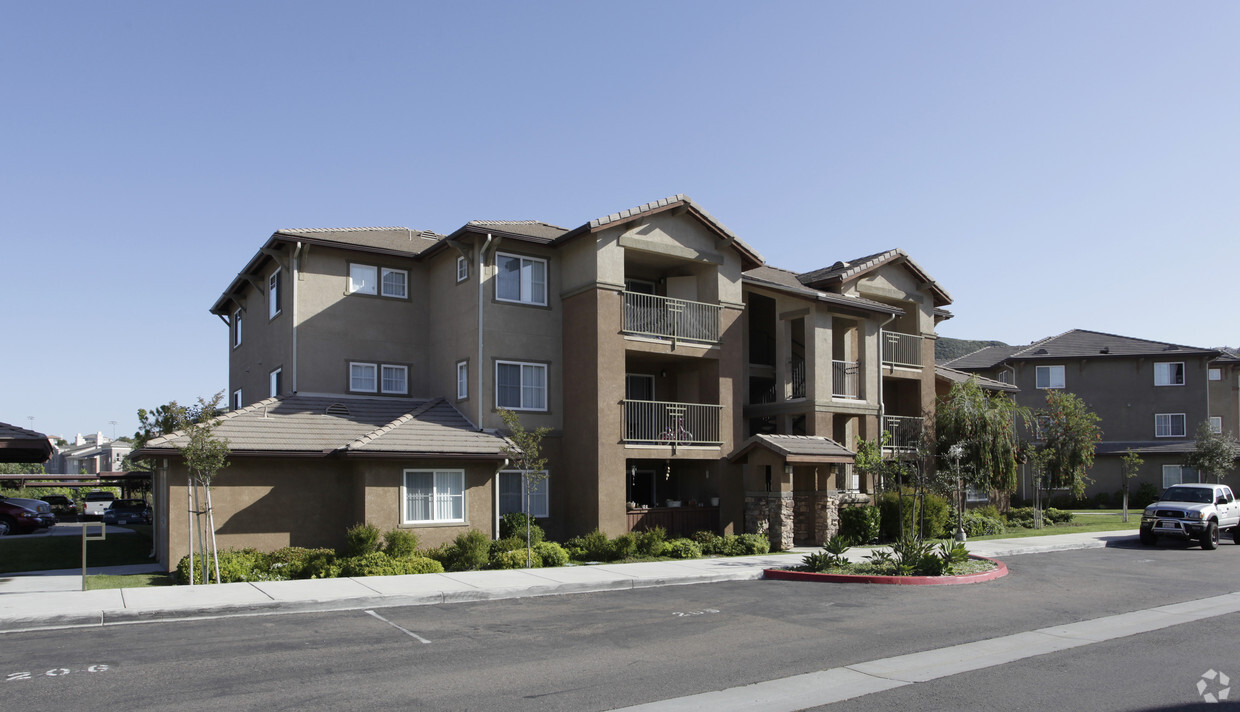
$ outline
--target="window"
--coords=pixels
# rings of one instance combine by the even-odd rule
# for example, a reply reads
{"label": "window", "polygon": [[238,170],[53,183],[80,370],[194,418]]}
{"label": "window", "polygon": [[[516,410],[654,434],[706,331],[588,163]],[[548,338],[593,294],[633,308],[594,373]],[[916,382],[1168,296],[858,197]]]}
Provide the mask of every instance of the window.
{"label": "window", "polygon": [[232,405],[233,410],[239,410],[242,406],[242,389],[238,389],[233,392]]}
{"label": "window", "polygon": [[348,294],[364,294],[373,295],[377,293],[377,268],[369,265],[355,264],[349,264]]}
{"label": "window", "polygon": [[268,290],[269,312],[269,319],[273,319],[280,314],[282,305],[281,284],[281,271],[278,267],[269,278]]}
{"label": "window", "polygon": [[278,368],[270,372],[269,377],[269,397],[275,397],[279,395],[282,389],[282,368]]}
{"label": "window", "polygon": [[381,292],[382,296],[402,299],[408,297],[408,273],[404,270],[384,268],[381,271]]}
{"label": "window", "polygon": [[1185,368],[1183,362],[1168,362],[1164,363],[1154,363],[1155,386],[1173,386],[1184,385],[1185,381]]}
{"label": "window", "polygon": [[1191,468],[1180,465],[1162,465],[1162,478],[1163,488],[1185,483],[1193,483],[1198,482],[1198,477],[1196,471]]}
{"label": "window", "polygon": [[496,401],[497,407],[519,410],[530,410],[543,411],[547,410],[546,395],[546,365],[498,361],[496,365]]}
{"label": "window", "polygon": [[464,256],[458,256],[456,264],[456,281],[459,283],[468,279],[469,275],[469,264],[467,260]]}
{"label": "window", "polygon": [[973,485],[968,485],[966,489],[966,502],[987,502],[989,499],[989,492],[986,490]]}
{"label": "window", "polygon": [[381,365],[382,381],[382,392],[389,394],[408,394],[407,372],[408,370],[406,366],[389,365]]}
{"label": "window", "polygon": [[1051,424],[1051,417],[1046,415],[1042,415],[1034,417],[1034,436],[1037,441],[1045,440],[1047,432]]}
{"label": "window", "polygon": [[1156,420],[1156,437],[1184,437],[1186,433],[1185,424],[1185,414],[1156,414],[1155,418]]}
{"label": "window", "polygon": [[500,515],[518,512],[526,512],[537,518],[545,518],[549,516],[548,479],[546,471],[530,472],[528,492],[524,486],[523,471],[512,471],[501,471],[499,475],[499,484],[500,494],[499,499]]}
{"label": "window", "polygon": [[233,347],[235,348],[241,345],[242,341],[242,311],[239,309],[233,313]]}
{"label": "window", "polygon": [[1053,365],[1051,366],[1037,366],[1035,377],[1036,382],[1035,387],[1039,389],[1061,389],[1065,388],[1065,373],[1064,366],[1060,365]]}
{"label": "window", "polygon": [[496,296],[497,300],[542,305],[546,305],[546,264],[545,260],[502,254],[497,255]]}
{"label": "window", "polygon": [[1217,368],[1209,368],[1208,371],[1208,379],[1211,381],[1217,381],[1221,380],[1221,369]]}
{"label": "window", "polygon": [[464,472],[460,470],[435,471],[431,470],[405,470],[403,490],[403,523],[448,522],[465,522]]}
{"label": "window", "polygon": [[350,363],[349,391],[373,393],[377,391],[377,368],[376,364],[370,363]]}
{"label": "window", "polygon": [[457,363],[456,367],[457,371],[457,400],[463,400],[468,398],[468,361],[462,361]]}
{"label": "window", "polygon": [[1211,432],[1218,434],[1222,433],[1222,416],[1211,416],[1209,419],[1209,425]]}

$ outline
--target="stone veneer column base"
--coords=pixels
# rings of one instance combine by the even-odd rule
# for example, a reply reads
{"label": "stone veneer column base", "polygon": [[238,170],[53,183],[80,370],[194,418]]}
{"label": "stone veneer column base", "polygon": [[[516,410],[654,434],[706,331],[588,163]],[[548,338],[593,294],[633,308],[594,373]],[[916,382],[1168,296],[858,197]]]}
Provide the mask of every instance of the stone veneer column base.
{"label": "stone veneer column base", "polygon": [[772,550],[788,550],[794,547],[794,499],[792,493],[768,492],[747,492],[745,496],[745,533],[766,533],[770,541]]}

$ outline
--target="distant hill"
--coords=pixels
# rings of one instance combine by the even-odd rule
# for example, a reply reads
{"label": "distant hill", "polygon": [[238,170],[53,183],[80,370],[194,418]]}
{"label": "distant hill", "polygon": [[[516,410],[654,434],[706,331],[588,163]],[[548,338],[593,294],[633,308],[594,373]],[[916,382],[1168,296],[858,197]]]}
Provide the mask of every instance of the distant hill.
{"label": "distant hill", "polygon": [[935,354],[936,362],[941,364],[985,347],[994,346],[1008,346],[1005,342],[990,340],[968,340],[939,337],[935,345]]}

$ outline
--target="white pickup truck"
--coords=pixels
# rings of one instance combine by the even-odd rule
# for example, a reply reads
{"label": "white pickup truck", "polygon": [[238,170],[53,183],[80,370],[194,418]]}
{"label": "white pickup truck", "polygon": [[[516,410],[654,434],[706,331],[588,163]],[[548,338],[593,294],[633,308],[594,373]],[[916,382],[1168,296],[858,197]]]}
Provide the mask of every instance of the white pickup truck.
{"label": "white pickup truck", "polygon": [[1217,549],[1220,531],[1229,531],[1234,541],[1240,545],[1240,502],[1236,501],[1231,489],[1227,485],[1201,483],[1175,485],[1168,488],[1158,501],[1145,508],[1140,525],[1140,542],[1148,546],[1155,545],[1159,536],[1193,539],[1199,541],[1203,549]]}
{"label": "white pickup truck", "polygon": [[82,513],[83,519],[102,519],[104,513],[116,498],[115,494],[111,492],[95,490],[90,492],[85,495]]}

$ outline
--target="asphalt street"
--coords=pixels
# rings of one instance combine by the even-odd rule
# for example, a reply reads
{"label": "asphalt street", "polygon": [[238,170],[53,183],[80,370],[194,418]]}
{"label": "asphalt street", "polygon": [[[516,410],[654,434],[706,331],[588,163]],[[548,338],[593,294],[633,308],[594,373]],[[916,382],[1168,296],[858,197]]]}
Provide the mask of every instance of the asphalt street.
{"label": "asphalt street", "polygon": [[[809,673],[1240,591],[1240,547],[1230,543],[1213,552],[1168,543],[1153,549],[1129,546],[1009,557],[1010,576],[980,585],[919,587],[751,581],[445,605],[143,623],[0,635],[0,678],[7,710],[69,705],[82,709],[253,709],[604,710],[668,700]],[[832,705],[828,709],[1061,709],[1170,709],[1202,702],[1195,685],[1212,668],[1240,679],[1240,624],[1222,616],[888,690]]]}

